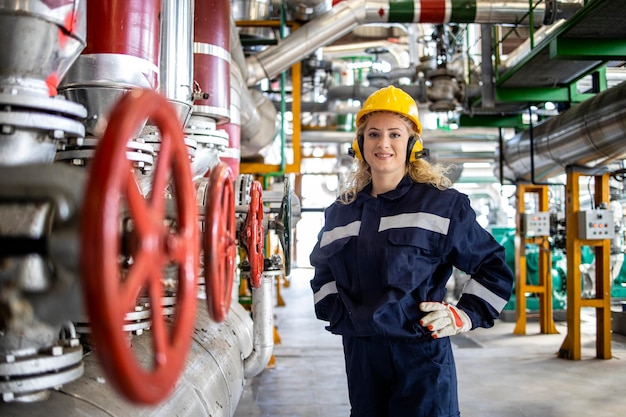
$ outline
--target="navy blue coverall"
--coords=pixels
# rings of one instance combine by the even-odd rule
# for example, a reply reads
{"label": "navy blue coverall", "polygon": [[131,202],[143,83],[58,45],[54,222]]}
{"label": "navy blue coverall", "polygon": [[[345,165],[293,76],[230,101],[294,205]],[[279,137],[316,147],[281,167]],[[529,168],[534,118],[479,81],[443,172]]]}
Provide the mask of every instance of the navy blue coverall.
{"label": "navy blue coverall", "polygon": [[418,323],[425,313],[418,308],[421,301],[443,301],[446,291],[445,286],[454,266],[471,276],[457,304],[471,319],[473,327],[491,327],[511,295],[514,277],[505,260],[504,248],[478,223],[467,196],[453,189],[442,191],[429,184],[415,183],[406,175],[396,189],[374,197],[370,196],[371,184],[358,194],[356,201],[346,205],[337,201],[325,210],[325,223],[309,259],[316,272],[311,282],[317,318],[330,322],[326,329],[343,337],[349,392],[353,417],[459,417],[456,371],[449,337],[433,339],[428,330]]}

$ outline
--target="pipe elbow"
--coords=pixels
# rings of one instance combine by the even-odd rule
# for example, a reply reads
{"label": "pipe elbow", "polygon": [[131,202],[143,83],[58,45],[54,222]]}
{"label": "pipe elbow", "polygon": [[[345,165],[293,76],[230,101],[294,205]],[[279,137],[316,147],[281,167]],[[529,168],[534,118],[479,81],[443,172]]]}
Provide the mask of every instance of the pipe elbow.
{"label": "pipe elbow", "polygon": [[273,294],[273,276],[263,272],[261,287],[252,289],[253,313],[253,349],[250,355],[244,359],[244,379],[251,378],[261,373],[268,363],[273,353],[274,343],[274,327]]}

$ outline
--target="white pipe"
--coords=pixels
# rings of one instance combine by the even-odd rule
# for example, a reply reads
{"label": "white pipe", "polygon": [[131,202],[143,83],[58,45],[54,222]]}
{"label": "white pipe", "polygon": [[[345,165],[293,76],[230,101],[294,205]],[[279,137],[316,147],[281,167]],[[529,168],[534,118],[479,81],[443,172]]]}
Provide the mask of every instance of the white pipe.
{"label": "white pipe", "polygon": [[261,275],[262,283],[260,288],[252,288],[253,312],[253,349],[251,354],[244,359],[244,376],[246,380],[259,374],[265,368],[269,361],[273,352],[274,344],[274,322],[273,279],[276,271],[266,271]]}

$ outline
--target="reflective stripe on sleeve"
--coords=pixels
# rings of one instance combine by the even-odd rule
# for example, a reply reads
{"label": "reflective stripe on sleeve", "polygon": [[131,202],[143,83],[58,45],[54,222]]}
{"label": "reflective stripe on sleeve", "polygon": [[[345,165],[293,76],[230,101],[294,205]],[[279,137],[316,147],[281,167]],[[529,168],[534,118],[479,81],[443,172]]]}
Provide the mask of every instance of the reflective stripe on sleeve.
{"label": "reflective stripe on sleeve", "polygon": [[496,311],[501,312],[507,303],[508,302],[492,292],[474,279],[470,279],[464,287],[461,295],[466,294],[471,294],[476,296],[480,298],[485,301],[493,307]]}
{"label": "reflective stripe on sleeve", "polygon": [[324,232],[320,240],[320,247],[323,247],[337,240],[347,237],[354,236],[358,236],[361,224],[361,221],[355,221],[351,223],[344,226],[337,227],[331,230]]}
{"label": "reflective stripe on sleeve", "polygon": [[417,212],[419,213],[407,213],[391,216],[381,218],[379,228],[379,232],[389,229],[396,228],[416,227],[442,234],[443,235],[447,235],[450,223],[450,219],[445,218],[431,213]]}
{"label": "reflective stripe on sleeve", "polygon": [[314,293],[314,304],[316,304],[327,296],[333,294],[337,294],[337,288],[336,283],[334,280],[323,285],[318,291]]}

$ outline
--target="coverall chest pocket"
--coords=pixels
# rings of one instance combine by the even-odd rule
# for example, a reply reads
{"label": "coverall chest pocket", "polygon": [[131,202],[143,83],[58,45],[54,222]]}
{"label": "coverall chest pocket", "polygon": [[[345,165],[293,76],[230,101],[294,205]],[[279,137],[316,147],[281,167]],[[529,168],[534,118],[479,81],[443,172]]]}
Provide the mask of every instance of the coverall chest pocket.
{"label": "coverall chest pocket", "polygon": [[387,279],[389,284],[409,288],[413,288],[431,276],[441,262],[441,240],[439,234],[416,228],[399,230],[388,234],[388,250]]}
{"label": "coverall chest pocket", "polygon": [[357,261],[359,259],[356,253],[356,247],[355,238],[349,238],[336,241],[330,244],[322,250],[324,256],[327,260],[329,266],[335,279],[340,286],[344,288],[354,290],[352,276],[358,269]]}

